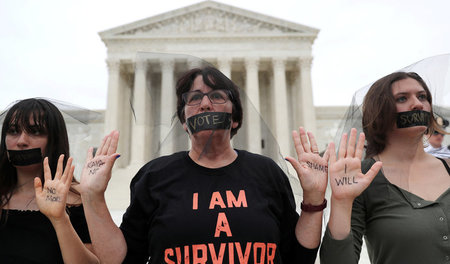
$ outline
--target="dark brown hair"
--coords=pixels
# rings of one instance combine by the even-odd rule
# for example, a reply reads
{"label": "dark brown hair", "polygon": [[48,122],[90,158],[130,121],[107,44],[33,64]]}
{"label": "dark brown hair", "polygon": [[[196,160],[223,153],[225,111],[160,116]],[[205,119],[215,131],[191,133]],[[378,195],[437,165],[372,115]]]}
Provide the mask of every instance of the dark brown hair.
{"label": "dark brown hair", "polygon": [[[381,153],[386,147],[387,133],[393,130],[396,120],[397,112],[396,107],[396,103],[392,91],[392,85],[394,82],[409,78],[416,80],[424,89],[426,93],[428,102],[432,105],[432,97],[429,88],[421,77],[416,72],[395,72],[384,77],[376,81],[370,88],[364,98],[363,105],[363,112],[362,125],[367,141],[366,157],[369,158]],[[432,132],[436,130],[441,131],[433,115],[431,115],[429,126],[427,130]],[[431,109],[430,113],[433,113],[432,107]]]}
{"label": "dark brown hair", "polygon": [[190,70],[180,77],[176,84],[177,106],[177,116],[182,124],[186,122],[184,111],[185,103],[182,98],[183,93],[188,92],[191,88],[196,77],[201,75],[203,78],[203,82],[213,90],[220,89],[226,90],[230,92],[230,100],[233,106],[232,111],[232,118],[233,122],[238,122],[238,126],[231,129],[231,138],[235,135],[242,124],[243,116],[243,112],[242,105],[240,100],[239,87],[221,72],[217,69],[210,66],[202,68],[195,68]]}
{"label": "dark brown hair", "polygon": [[[56,171],[58,159],[60,154],[64,154],[64,167],[69,157],[69,145],[66,127],[62,114],[55,105],[44,99],[31,98],[20,101],[12,106],[7,112],[3,122],[1,135],[0,152],[0,209],[8,203],[14,189],[17,185],[17,174],[16,169],[8,160],[5,140],[8,129],[12,126],[21,131],[31,132],[30,117],[39,130],[47,134],[48,140],[44,157],[48,157],[49,163],[53,178]],[[40,176],[42,183],[44,183],[43,171]]]}

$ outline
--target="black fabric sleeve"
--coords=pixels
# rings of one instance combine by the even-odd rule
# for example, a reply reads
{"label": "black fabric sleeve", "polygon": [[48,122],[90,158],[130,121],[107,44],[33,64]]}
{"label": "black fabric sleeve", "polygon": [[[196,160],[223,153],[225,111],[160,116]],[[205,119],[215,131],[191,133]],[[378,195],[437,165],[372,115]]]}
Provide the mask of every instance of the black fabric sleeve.
{"label": "black fabric sleeve", "polygon": [[280,168],[278,172],[279,183],[278,187],[283,209],[281,225],[281,229],[282,239],[280,247],[281,256],[282,256],[283,263],[286,263],[314,264],[316,259],[319,247],[313,249],[309,249],[302,246],[298,241],[295,234],[295,230],[299,217],[298,213],[296,211],[296,205],[292,189],[288,178]]}
{"label": "black fabric sleeve", "polygon": [[72,225],[74,229],[77,233],[83,243],[91,243],[91,241],[87,224],[85,217],[84,210],[82,205],[78,206],[76,206],[68,207],[68,214]]}
{"label": "black fabric sleeve", "polygon": [[130,184],[131,196],[130,204],[125,213],[120,228],[124,235],[128,248],[126,257],[123,263],[146,263],[148,259],[148,232],[150,217],[150,213],[154,207],[149,195],[147,188],[148,184],[148,177],[144,166],[136,175]]}

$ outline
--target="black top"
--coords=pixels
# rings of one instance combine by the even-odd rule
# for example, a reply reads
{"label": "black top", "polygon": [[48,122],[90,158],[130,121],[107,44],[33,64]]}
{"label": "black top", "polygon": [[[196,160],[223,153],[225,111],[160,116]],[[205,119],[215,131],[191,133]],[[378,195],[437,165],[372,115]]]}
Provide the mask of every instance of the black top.
{"label": "black top", "polygon": [[300,245],[295,236],[295,227],[299,216],[296,212],[294,198],[288,179],[282,170],[269,158],[239,150],[237,159],[226,167],[211,169],[200,166],[190,159],[187,152],[180,152],[151,161],[140,170],[131,182],[131,204],[124,215],[121,227],[127,242],[128,248],[126,263],[145,263],[149,259],[149,263],[297,263],[314,263],[318,249],[309,250]]}
{"label": "black top", "polygon": [[[4,264],[17,263],[23,264],[28,263],[44,263],[48,264],[59,263],[63,263],[63,261],[55,231],[49,219],[39,211],[3,210],[0,223],[0,263]],[[81,239],[85,243],[91,243],[82,205],[67,208],[71,223]]]}

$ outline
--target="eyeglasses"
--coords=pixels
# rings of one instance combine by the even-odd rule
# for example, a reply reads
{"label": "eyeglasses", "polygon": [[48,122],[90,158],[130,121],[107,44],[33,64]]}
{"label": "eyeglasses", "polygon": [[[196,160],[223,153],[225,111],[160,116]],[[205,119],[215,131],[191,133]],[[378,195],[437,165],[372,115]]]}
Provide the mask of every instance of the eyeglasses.
{"label": "eyeglasses", "polygon": [[438,132],[439,131],[435,131],[434,130],[433,135],[440,135],[444,136],[445,135]]}
{"label": "eyeglasses", "polygon": [[207,93],[203,93],[200,91],[190,91],[182,94],[183,101],[189,106],[192,106],[199,105],[203,99],[204,96],[206,95],[209,99],[212,104],[224,104],[230,99],[229,92],[225,90],[217,89],[219,90],[213,90]]}

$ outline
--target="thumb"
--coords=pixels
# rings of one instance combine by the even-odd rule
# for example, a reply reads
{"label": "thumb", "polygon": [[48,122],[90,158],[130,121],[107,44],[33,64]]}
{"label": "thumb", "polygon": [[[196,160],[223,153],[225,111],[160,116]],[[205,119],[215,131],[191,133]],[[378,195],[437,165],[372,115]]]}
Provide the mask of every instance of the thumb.
{"label": "thumb", "polygon": [[111,154],[108,158],[108,163],[109,163],[111,167],[113,167],[116,161],[121,155],[118,153],[113,153],[115,154]]}
{"label": "thumb", "polygon": [[39,177],[35,177],[34,180],[34,184],[35,192],[36,196],[40,196],[42,193],[42,183],[40,178]]}
{"label": "thumb", "polygon": [[371,182],[378,173],[380,170],[382,166],[382,162],[380,161],[376,161],[378,162],[374,163],[370,169],[365,175],[368,179],[369,183]]}
{"label": "thumb", "polygon": [[295,159],[291,157],[285,157],[285,158],[293,167],[297,173],[298,178],[300,179],[302,174],[301,173],[301,168],[302,170],[300,163]]}

